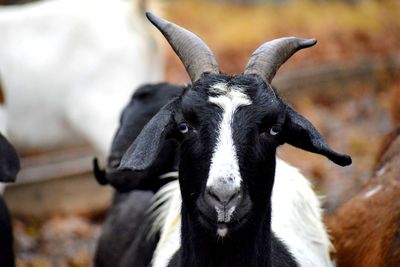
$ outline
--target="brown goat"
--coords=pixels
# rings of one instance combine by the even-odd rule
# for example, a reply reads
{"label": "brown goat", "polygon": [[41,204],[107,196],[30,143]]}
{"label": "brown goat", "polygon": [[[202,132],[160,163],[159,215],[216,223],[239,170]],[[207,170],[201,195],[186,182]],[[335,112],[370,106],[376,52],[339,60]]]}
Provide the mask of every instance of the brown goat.
{"label": "brown goat", "polygon": [[395,267],[400,266],[400,127],[399,127],[386,137],[374,172],[371,178],[362,188],[358,193],[338,209],[332,217],[328,219],[328,226],[334,239],[334,244],[336,251],[336,261],[338,267],[377,267],[375,266]]}

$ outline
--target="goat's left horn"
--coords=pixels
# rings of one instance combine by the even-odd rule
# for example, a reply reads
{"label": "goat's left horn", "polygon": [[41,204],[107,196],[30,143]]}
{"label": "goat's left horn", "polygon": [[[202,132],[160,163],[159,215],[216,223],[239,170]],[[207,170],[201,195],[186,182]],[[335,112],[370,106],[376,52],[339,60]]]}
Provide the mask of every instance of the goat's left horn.
{"label": "goat's left horn", "polygon": [[285,37],[270,41],[265,43],[255,50],[245,68],[244,74],[258,74],[266,82],[270,84],[280,66],[284,63],[295,53],[299,50],[315,45],[317,41],[316,39],[302,39],[294,37]]}
{"label": "goat's left horn", "polygon": [[191,81],[194,82],[199,79],[204,72],[219,73],[219,68],[214,56],[208,47],[197,35],[173,23],[158,17],[148,11],[145,16],[152,22],[152,24],[158,28],[170,44],[184,65],[188,74],[189,74]]}

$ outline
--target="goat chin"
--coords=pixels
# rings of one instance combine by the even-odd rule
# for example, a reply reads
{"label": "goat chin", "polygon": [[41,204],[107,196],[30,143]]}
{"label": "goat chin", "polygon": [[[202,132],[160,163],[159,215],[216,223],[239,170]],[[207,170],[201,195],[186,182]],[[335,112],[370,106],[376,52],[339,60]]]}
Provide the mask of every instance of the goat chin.
{"label": "goat chin", "polygon": [[[298,170],[282,160],[277,159],[275,182],[272,197],[272,231],[285,243],[289,250],[298,262],[300,266],[310,267],[333,266],[329,256],[330,249],[332,248],[326,229],[322,221],[322,211],[320,207],[320,201],[314,192],[310,183]],[[181,219],[180,215],[181,199],[178,181],[174,181],[166,185],[156,194],[153,207],[158,208],[151,208],[150,213],[155,218],[151,234],[153,234],[159,231],[161,233],[159,242],[153,256],[152,265],[154,267],[168,266],[169,261],[180,246],[180,237]]]}

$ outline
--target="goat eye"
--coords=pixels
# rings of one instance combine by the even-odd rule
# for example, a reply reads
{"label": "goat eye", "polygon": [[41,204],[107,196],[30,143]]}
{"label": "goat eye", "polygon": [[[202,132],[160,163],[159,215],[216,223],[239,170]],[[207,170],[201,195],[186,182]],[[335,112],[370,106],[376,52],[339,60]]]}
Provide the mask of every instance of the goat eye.
{"label": "goat eye", "polygon": [[189,125],[187,123],[183,122],[184,123],[180,123],[178,126],[178,130],[182,133],[184,134],[188,132],[189,130]]}
{"label": "goat eye", "polygon": [[274,136],[278,135],[280,131],[280,127],[276,126],[272,126],[274,127],[271,127],[269,132],[270,134],[270,135]]}

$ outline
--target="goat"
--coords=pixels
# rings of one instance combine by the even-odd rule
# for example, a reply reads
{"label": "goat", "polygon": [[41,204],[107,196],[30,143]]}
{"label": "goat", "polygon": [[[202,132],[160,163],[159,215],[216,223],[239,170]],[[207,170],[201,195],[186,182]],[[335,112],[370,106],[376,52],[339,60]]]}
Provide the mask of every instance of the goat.
{"label": "goat", "polygon": [[114,137],[106,171],[100,170],[96,160],[94,162],[94,174],[100,184],[110,184],[117,190],[114,194],[114,198],[112,204],[102,228],[102,233],[97,244],[94,261],[96,267],[107,266],[148,266],[158,240],[156,235],[148,239],[149,226],[147,217],[147,211],[151,206],[154,195],[162,186],[171,180],[167,178],[159,179],[162,174],[177,171],[177,147],[174,141],[166,142],[159,155],[158,159],[147,172],[118,172],[117,168],[124,153],[140,132],[144,126],[168,101],[182,93],[182,87],[163,83],[153,85],[145,85],[138,88],[123,111],[120,120],[120,125]]}
{"label": "goat", "polygon": [[[143,127],[160,108],[169,100],[180,93],[184,88],[163,83],[161,84],[143,86],[137,89],[130,102],[123,111],[120,122],[120,126],[115,135],[106,171],[101,171],[95,161],[94,172],[100,184],[110,183],[117,191],[114,196],[114,200],[103,228],[102,234],[98,242],[95,259],[96,266],[149,266],[151,255],[157,243],[157,248],[155,252],[153,266],[166,266],[171,254],[179,248],[180,212],[181,198],[177,182],[171,182],[160,190],[160,186],[167,183],[168,179],[155,180],[154,178],[164,173],[176,170],[175,162],[168,168],[163,168],[176,151],[171,145],[165,147],[161,150],[170,151],[168,156],[165,152],[159,153],[156,163],[151,167],[150,171],[160,171],[155,176],[148,173],[126,172],[120,172],[116,170],[122,156]],[[273,216],[272,227],[278,235],[286,236],[291,235],[295,238],[300,233],[306,234],[300,238],[301,242],[309,242],[310,251],[297,253],[299,257],[308,258],[317,251],[322,252],[321,259],[328,253],[329,241],[322,226],[315,227],[315,223],[301,216],[298,209],[290,207],[308,207],[306,201],[318,201],[313,194],[307,181],[297,170],[278,159],[277,177],[274,187],[274,191],[285,191],[286,195],[294,196],[290,199],[279,197],[280,194],[273,194],[272,201],[274,205],[279,207],[283,205],[288,207],[286,214],[278,213],[279,216],[284,216],[287,222],[283,225],[276,222],[281,220]],[[287,226],[290,222],[304,227],[291,233]],[[319,204],[314,204],[310,207],[320,220]],[[317,229],[305,229],[309,224]],[[286,188],[285,184],[297,185],[290,188]],[[144,221],[145,227],[139,225]],[[323,263],[314,266],[328,265]],[[151,192],[157,192],[156,196]],[[158,235],[162,235],[159,241]],[[146,226],[152,224],[150,228]],[[171,238],[171,234],[176,236]],[[137,227],[141,227],[138,231]]]}
{"label": "goat", "polygon": [[[282,38],[265,43],[255,51],[249,61],[243,74],[231,76],[220,73],[217,63],[211,51],[199,37],[177,25],[147,13],[147,17],[164,35],[183,63],[193,84],[187,86],[182,94],[167,104],[151,119],[125,153],[120,162],[119,171],[146,172],[151,168],[165,142],[172,139],[179,143],[179,185],[182,199],[181,210],[181,246],[168,262],[171,266],[309,266],[307,259],[296,257],[299,251],[308,251],[307,243],[293,242],[286,236],[279,236],[271,230],[271,213],[276,214],[272,217],[281,219],[280,212],[286,213],[284,208],[272,206],[271,196],[274,183],[276,162],[276,150],[278,146],[287,143],[308,151],[323,155],[335,163],[344,166],[351,164],[351,157],[333,151],[325,142],[315,127],[280,98],[270,84],[278,68],[293,54],[300,49],[312,46],[316,43],[315,39]],[[318,213],[304,208],[305,217],[317,218],[316,224],[323,226]],[[286,196],[285,192],[275,192],[282,200]],[[316,201],[307,205],[319,205]],[[326,260],[323,265],[330,265]]]}
{"label": "goat", "polygon": [[[169,169],[161,168],[170,158],[174,158],[173,154],[177,149],[166,146],[161,150],[171,150],[167,156],[164,151],[158,155],[156,163],[151,166],[150,171],[163,170],[156,175],[148,175],[148,173],[126,172],[120,172],[116,170],[122,156],[143,127],[160,108],[170,99],[182,91],[182,87],[163,84],[141,86],[137,89],[130,102],[125,108],[122,114],[119,128],[114,138],[106,172],[100,170],[95,160],[94,173],[100,184],[110,183],[117,190],[100,238],[97,247],[95,259],[96,266],[148,266],[152,253],[157,245],[153,258],[153,266],[166,266],[168,261],[174,252],[179,249],[180,211],[181,200],[178,183],[173,181],[158,191],[160,186],[167,183],[168,179],[154,180],[159,174],[176,170],[175,164],[171,164]],[[329,242],[322,224],[316,225],[312,217],[302,217],[301,210],[306,207],[312,210],[316,218],[320,221],[320,213],[318,201],[313,194],[308,182],[297,170],[278,159],[276,179],[274,186],[274,192],[284,192],[292,198],[281,198],[279,193],[272,195],[272,202],[274,206],[279,207],[286,206],[285,213],[278,213],[284,220],[273,215],[272,222],[272,228],[278,236],[285,236],[292,235],[292,240],[297,237],[300,242],[308,242],[309,251],[302,251],[296,252],[298,256],[309,260],[313,255],[317,259],[328,259],[327,254],[329,246]],[[329,263],[309,261],[307,266],[329,266]],[[287,225],[296,224],[300,228],[291,230]],[[286,184],[296,185],[287,189]],[[315,202],[311,207],[306,201]],[[285,220],[284,224],[276,223]],[[156,196],[151,192],[157,192]]]}
{"label": "goat", "polygon": [[[103,157],[107,154],[114,130],[117,126],[118,116],[134,88],[146,82],[155,82],[161,78],[163,65],[161,51],[146,22],[143,14],[144,0],[123,1],[119,0],[59,0],[57,1],[41,1],[24,5],[0,7],[0,74],[7,101],[8,127],[8,134],[16,147],[27,150],[32,149],[46,150],[58,146],[65,146],[88,141]],[[37,127],[45,122],[47,127]]]}
{"label": "goat", "polygon": [[[115,135],[106,172],[100,170],[95,160],[94,173],[100,184],[110,183],[117,190],[100,238],[97,247],[95,259],[96,266],[148,266],[152,253],[157,245],[153,258],[153,266],[166,266],[168,261],[174,252],[179,249],[180,213],[180,205],[181,201],[178,183],[173,181],[158,191],[160,185],[168,183],[167,179],[155,180],[154,178],[162,173],[176,170],[175,164],[171,164],[167,169],[159,167],[166,164],[176,151],[171,145],[165,146],[162,150],[170,151],[168,156],[163,152],[158,155],[156,163],[151,166],[152,172],[163,170],[156,175],[148,175],[148,173],[126,172],[118,172],[116,169],[123,154],[145,125],[158,110],[174,96],[181,92],[184,88],[163,83],[143,86],[137,89],[130,102],[123,111],[120,122],[120,126]],[[298,256],[307,259],[314,255],[314,258],[326,259],[329,246],[329,242],[322,224],[317,227],[310,216],[302,218],[301,211],[306,207],[312,210],[320,221],[320,213],[318,201],[313,194],[308,182],[297,170],[278,159],[276,180],[273,191],[284,192],[292,198],[283,198],[278,194],[273,194],[272,199],[273,205],[279,207],[286,206],[286,214],[281,212],[276,215],[286,218],[280,219],[273,215],[272,227],[278,236],[285,236],[292,235],[292,239],[298,237],[299,242],[308,242],[309,251],[302,251],[296,252]],[[297,224],[299,228],[290,232],[289,224]],[[328,265],[328,263],[315,262],[314,266]],[[286,184],[297,185],[287,189]],[[310,206],[307,201],[317,202]],[[313,261],[309,261],[308,266],[313,266]],[[284,224],[276,223],[285,220]],[[157,192],[156,196],[151,192]]]}
{"label": "goat", "polygon": [[[2,196],[0,194],[0,266],[5,267],[11,267],[15,266],[13,243],[13,237],[12,230],[11,217],[7,207]],[[0,182],[14,182],[16,178],[18,172],[20,168],[20,164],[18,156],[15,150],[11,144],[7,140],[4,136],[0,134]]]}
{"label": "goat", "polygon": [[332,235],[336,252],[336,261],[338,267],[344,266],[361,267],[383,266],[392,267],[400,265],[400,244],[399,246],[400,217],[400,124],[398,126],[386,139],[382,147],[379,159],[374,172],[372,176],[359,192],[340,207],[335,212],[328,220],[328,225]]}

